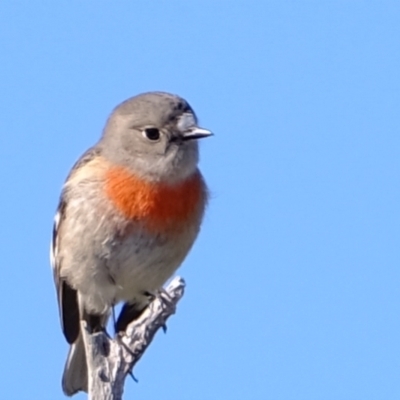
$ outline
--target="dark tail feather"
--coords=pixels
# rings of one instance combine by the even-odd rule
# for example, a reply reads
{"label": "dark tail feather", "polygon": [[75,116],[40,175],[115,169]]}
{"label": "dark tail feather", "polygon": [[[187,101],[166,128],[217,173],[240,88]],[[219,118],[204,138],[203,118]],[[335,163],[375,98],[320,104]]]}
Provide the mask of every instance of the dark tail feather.
{"label": "dark tail feather", "polygon": [[140,316],[146,308],[147,306],[146,304],[130,303],[125,303],[118,317],[115,328],[116,333],[125,332],[128,325]]}
{"label": "dark tail feather", "polygon": [[88,376],[86,358],[85,350],[83,340],[80,334],[78,338],[71,346],[68,355],[66,363],[64,369],[62,380],[62,387],[64,392],[67,396],[71,396],[80,391],[87,392],[88,388]]}

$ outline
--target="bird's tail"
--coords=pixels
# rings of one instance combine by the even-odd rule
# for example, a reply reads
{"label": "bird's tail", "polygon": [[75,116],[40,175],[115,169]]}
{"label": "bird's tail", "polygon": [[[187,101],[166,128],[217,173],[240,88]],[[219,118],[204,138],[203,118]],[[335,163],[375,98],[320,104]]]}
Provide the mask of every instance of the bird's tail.
{"label": "bird's tail", "polygon": [[78,339],[71,345],[64,369],[62,380],[62,387],[64,392],[67,396],[71,396],[79,391],[83,391],[87,392],[88,388],[88,375],[85,351],[82,335],[79,335]]}

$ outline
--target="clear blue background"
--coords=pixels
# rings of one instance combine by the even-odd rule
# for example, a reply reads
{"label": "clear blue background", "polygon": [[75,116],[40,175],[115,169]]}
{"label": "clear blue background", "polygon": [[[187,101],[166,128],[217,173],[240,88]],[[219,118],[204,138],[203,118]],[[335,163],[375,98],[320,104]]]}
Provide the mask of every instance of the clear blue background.
{"label": "clear blue background", "polygon": [[143,91],[162,90],[177,93],[188,99],[198,114],[203,126],[214,130],[215,136],[202,142],[201,166],[213,194],[200,237],[179,273],[187,280],[187,292],[164,336],[161,332],[134,371],[140,382],[127,381],[125,399],[199,399],[344,400],[395,399],[400,397],[399,191],[400,143],[400,3],[396,1],[107,1],[4,1],[0,5],[0,79],[1,279],[0,304],[2,312],[0,382],[2,399],[63,399],[60,378],[67,350],[59,325],[55,293],[47,255],[53,216],[64,179],[75,159],[98,138],[111,108],[126,98]]}

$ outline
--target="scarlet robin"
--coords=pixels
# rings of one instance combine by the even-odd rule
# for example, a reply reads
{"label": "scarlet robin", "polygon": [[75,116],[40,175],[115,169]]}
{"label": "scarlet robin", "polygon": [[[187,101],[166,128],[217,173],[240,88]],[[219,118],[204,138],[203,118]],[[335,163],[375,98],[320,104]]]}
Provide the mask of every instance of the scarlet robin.
{"label": "scarlet robin", "polygon": [[52,261],[62,328],[66,340],[71,345],[63,375],[62,386],[65,394],[70,396],[80,390],[87,391],[87,372],[85,352],[80,331],[80,320],[85,320],[92,332],[104,329],[112,307],[122,301],[124,305],[116,324],[117,331],[124,331],[128,324],[140,314],[149,302],[149,296],[159,290],[181,264],[188,253],[198,234],[207,201],[207,187],[198,168],[198,139],[210,136],[211,132],[198,126],[196,115],[188,103],[178,96],[161,92],[150,92],[130,98],[115,108],[108,120],[98,143],[84,153],[73,167],[64,185],[55,219],[52,247]]}

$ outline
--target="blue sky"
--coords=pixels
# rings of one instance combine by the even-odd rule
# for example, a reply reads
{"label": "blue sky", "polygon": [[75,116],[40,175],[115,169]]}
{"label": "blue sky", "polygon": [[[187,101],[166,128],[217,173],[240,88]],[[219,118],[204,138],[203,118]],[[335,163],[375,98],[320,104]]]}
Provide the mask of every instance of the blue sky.
{"label": "blue sky", "polygon": [[98,139],[107,116],[115,105],[134,94],[151,90],[171,91],[185,97],[197,112],[203,126],[216,132],[214,137],[201,142],[201,167],[213,194],[200,237],[179,272],[187,281],[187,292],[170,324],[167,335],[160,333],[135,370],[139,383],[127,382],[125,399],[198,399],[345,400],[394,399],[400,397],[399,201],[400,129],[400,3],[396,1],[158,1],[149,2],[117,1],[4,1],[0,4],[0,129],[2,280],[0,303],[2,311],[0,382],[4,399],[64,399],[59,383],[67,349],[60,328],[48,254],[52,220],[63,181],[76,158]]}

